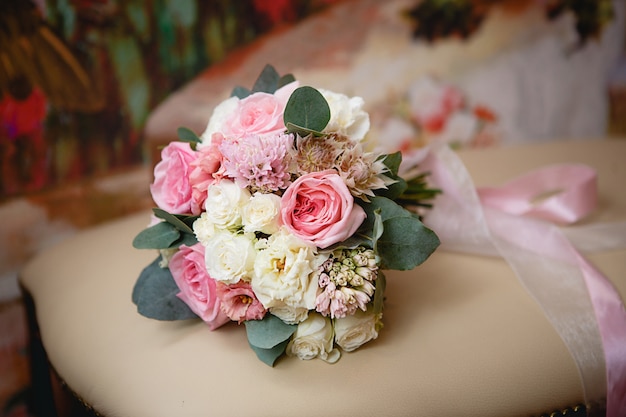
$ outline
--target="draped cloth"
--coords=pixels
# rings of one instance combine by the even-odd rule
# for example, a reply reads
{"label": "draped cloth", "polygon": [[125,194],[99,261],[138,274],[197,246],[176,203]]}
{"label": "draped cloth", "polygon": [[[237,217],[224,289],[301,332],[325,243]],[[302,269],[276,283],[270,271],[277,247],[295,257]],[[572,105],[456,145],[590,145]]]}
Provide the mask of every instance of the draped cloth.
{"label": "draped cloth", "polygon": [[507,261],[521,283],[540,307],[571,353],[580,375],[586,407],[592,412],[606,399],[606,417],[626,416],[626,311],[620,296],[609,280],[584,258],[580,250],[596,251],[626,247],[626,223],[580,227],[567,234],[561,226],[573,223],[583,218],[595,208],[597,196],[595,171],[588,166],[577,164],[556,165],[537,170],[515,179],[501,187],[476,189],[463,163],[454,152],[445,146],[432,146],[420,164],[420,169],[429,172],[433,186],[442,190],[430,211],[425,215],[424,223],[437,233],[442,243],[441,250],[445,250],[502,257]]}

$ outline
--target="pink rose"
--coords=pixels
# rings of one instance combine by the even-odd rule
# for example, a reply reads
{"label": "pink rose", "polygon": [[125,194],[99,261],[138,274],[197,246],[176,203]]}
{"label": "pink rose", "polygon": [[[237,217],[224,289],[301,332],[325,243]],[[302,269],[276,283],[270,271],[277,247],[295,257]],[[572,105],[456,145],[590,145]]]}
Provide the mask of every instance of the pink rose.
{"label": "pink rose", "polygon": [[221,166],[222,158],[219,148],[223,138],[221,134],[214,134],[210,145],[198,149],[198,155],[196,159],[190,163],[191,171],[189,175],[189,182],[191,186],[192,193],[191,200],[191,214],[198,215],[203,211],[204,203],[207,197],[207,193],[208,187],[216,181],[216,175]]}
{"label": "pink rose", "polygon": [[221,302],[217,296],[216,281],[208,275],[205,265],[205,251],[203,246],[199,243],[189,247],[181,245],[179,250],[172,257],[169,262],[169,267],[175,281],[180,291],[177,296],[188,305],[190,309],[209,325],[210,329],[214,330],[231,320],[221,309]]}
{"label": "pink rose", "polygon": [[171,142],[161,152],[161,160],[156,166],[154,172],[154,181],[150,186],[150,190],[154,201],[158,207],[170,213],[177,214],[185,214],[191,212],[192,189],[189,180],[190,164],[196,159],[197,155],[186,142]]}
{"label": "pink rose", "polygon": [[295,235],[304,240],[312,243],[321,248],[325,248],[333,244],[344,240],[352,235],[358,228],[366,217],[364,210],[354,203],[354,199],[346,185],[335,170],[325,170],[304,175],[298,178],[285,192],[281,200],[281,218],[285,226]]}
{"label": "pink rose", "polygon": [[242,281],[237,282],[239,283],[228,285],[218,281],[217,286],[217,295],[221,301],[221,307],[223,312],[231,319],[240,323],[249,320],[260,320],[266,315],[266,309],[256,297],[249,283]]}
{"label": "pink rose", "polygon": [[278,134],[286,130],[283,119],[283,112],[289,97],[298,84],[295,82],[282,87],[273,94],[261,92],[254,93],[239,101],[233,113],[222,128],[225,136],[230,136],[241,137],[249,135],[255,135]]}

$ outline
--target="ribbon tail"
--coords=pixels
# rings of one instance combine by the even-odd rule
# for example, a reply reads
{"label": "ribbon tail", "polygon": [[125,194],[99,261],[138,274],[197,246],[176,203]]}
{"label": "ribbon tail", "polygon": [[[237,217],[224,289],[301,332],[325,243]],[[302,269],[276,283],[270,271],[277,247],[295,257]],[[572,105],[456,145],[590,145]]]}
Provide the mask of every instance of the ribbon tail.
{"label": "ribbon tail", "polygon": [[[579,372],[585,402],[589,411],[597,411],[596,404],[607,401],[607,417],[626,416],[626,313],[620,296],[607,278],[594,268],[576,249],[561,229],[547,221],[523,217],[483,206],[469,174],[456,154],[446,146],[433,147],[421,167],[429,171],[434,185],[444,191],[433,204],[438,208],[427,213],[424,222],[438,234],[445,249],[469,253],[498,254],[507,261],[524,287],[538,304],[570,352]],[[579,235],[577,247],[584,237]]]}

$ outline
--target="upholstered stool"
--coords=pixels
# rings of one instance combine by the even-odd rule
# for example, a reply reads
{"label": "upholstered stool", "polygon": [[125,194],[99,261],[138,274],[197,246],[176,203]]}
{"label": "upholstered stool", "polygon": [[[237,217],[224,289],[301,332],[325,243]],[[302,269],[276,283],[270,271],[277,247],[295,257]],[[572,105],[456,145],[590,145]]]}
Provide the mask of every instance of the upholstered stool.
{"label": "upholstered stool", "polygon": [[[388,272],[384,325],[378,339],[354,352],[344,354],[337,364],[281,358],[273,369],[260,362],[248,346],[244,328],[233,323],[212,332],[200,320],[158,322],[139,315],[131,300],[132,287],[139,273],[157,254],[131,248],[132,238],[149,223],[149,213],[142,213],[85,231],[39,255],[20,274],[25,295],[32,298],[33,329],[37,328],[50,366],[76,397],[104,417],[279,416],[537,416],[563,410],[564,415],[585,415],[583,394],[577,368],[564,343],[503,259],[438,251],[416,271]],[[565,142],[459,152],[477,185],[495,185],[526,171],[555,162],[584,162],[598,170],[600,206],[589,221],[626,221],[626,197],[624,193],[626,141]],[[623,299],[626,294],[626,249],[591,254],[587,257],[615,284]]]}

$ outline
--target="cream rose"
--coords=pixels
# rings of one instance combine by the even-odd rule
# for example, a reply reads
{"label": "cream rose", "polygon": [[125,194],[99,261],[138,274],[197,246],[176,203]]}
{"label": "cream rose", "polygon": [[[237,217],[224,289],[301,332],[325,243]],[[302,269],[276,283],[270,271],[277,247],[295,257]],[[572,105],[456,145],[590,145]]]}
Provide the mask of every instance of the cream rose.
{"label": "cream rose", "polygon": [[283,228],[262,242],[266,244],[257,252],[254,265],[254,273],[251,284],[256,296],[266,308],[289,306],[293,308],[304,308],[308,310],[314,308],[318,284],[312,274],[323,260],[318,260],[315,254],[313,246],[301,240]]}
{"label": "cream rose", "polygon": [[318,314],[311,314],[308,318],[299,324],[296,331],[287,346],[286,353],[289,356],[296,356],[300,359],[307,360],[318,358],[330,363],[336,362],[340,356],[340,351],[337,349],[333,349],[333,329],[331,320]]}
{"label": "cream rose", "polygon": [[308,317],[309,311],[306,307],[292,307],[283,303],[281,306],[280,302],[275,302],[276,305],[269,310],[273,315],[279,318],[284,322],[288,324],[297,324],[303,321]]}
{"label": "cream rose", "polygon": [[349,97],[343,94],[333,92],[327,90],[319,89],[320,93],[324,96],[330,108],[331,118],[323,132],[336,132],[358,141],[362,141],[370,128],[370,121],[368,113],[363,110],[364,104],[364,100],[360,97]]}
{"label": "cream rose", "polygon": [[335,343],[341,347],[344,351],[349,352],[355,350],[365,343],[378,337],[378,331],[382,325],[380,319],[379,315],[357,310],[354,314],[341,318],[334,319]]}
{"label": "cream rose", "polygon": [[253,242],[254,236],[247,234],[237,234],[224,231],[220,231],[211,236],[206,242],[205,249],[205,260],[206,268],[211,277],[226,284],[234,284],[242,280],[249,281],[253,273],[256,254]]}
{"label": "cream rose", "polygon": [[243,207],[247,204],[251,196],[248,190],[240,187],[230,180],[224,179],[209,186],[207,190],[207,197],[205,203],[205,207],[207,219],[211,221],[216,228],[221,229],[228,229],[232,230],[241,226],[241,216]]}
{"label": "cream rose", "polygon": [[223,101],[216,106],[210,118],[206,128],[201,137],[202,142],[199,146],[201,147],[208,146],[211,142],[214,133],[221,133],[226,119],[233,113],[238,106],[240,99],[236,95]]}
{"label": "cream rose", "polygon": [[245,232],[261,232],[267,234],[272,234],[278,231],[279,227],[281,197],[275,194],[269,194],[257,192],[249,199],[248,204],[243,207],[242,216],[242,221]]}

